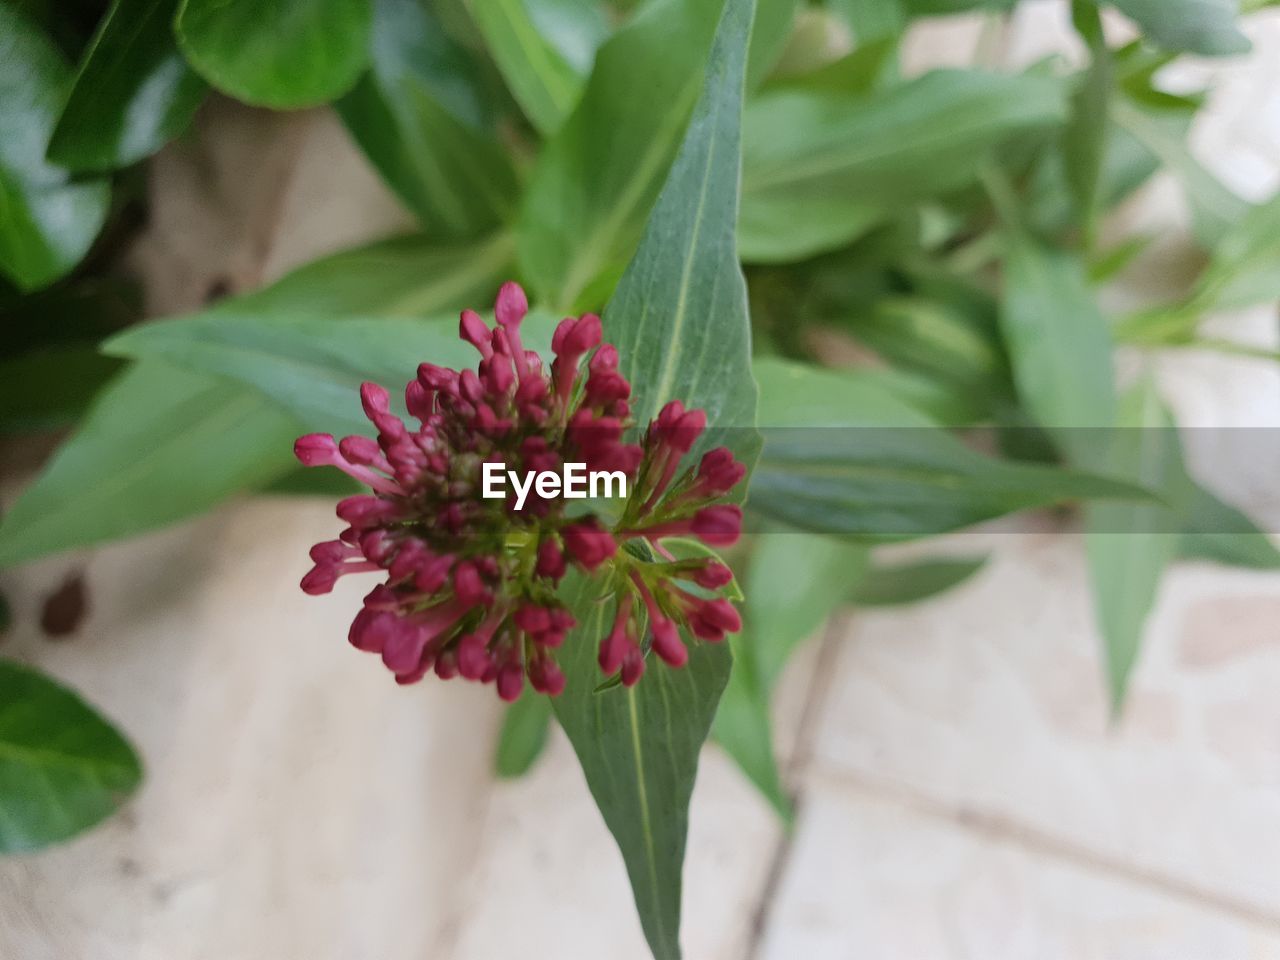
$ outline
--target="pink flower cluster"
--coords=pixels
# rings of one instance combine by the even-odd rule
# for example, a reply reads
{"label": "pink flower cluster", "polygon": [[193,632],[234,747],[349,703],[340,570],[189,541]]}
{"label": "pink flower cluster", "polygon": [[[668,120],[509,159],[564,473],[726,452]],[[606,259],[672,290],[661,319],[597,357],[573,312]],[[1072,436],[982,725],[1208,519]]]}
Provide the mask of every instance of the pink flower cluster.
{"label": "pink flower cluster", "polygon": [[[460,335],[480,352],[478,368],[459,371],[423,363],[403,395],[412,426],[391,411],[388,391],[370,382],[360,388],[364,412],[377,430],[377,439],[311,434],[298,439],[294,453],[305,466],[336,466],[371,489],[339,502],[336,515],[347,525],[338,538],[311,549],[314,566],[301,581],[307,594],[328,593],[342,574],[376,571],[386,578],[368,594],[348,633],[355,648],[379,654],[399,683],[415,683],[429,673],[493,683],[504,701],[519,698],[526,678],[536,691],[555,695],[566,685],[555,654],[577,623],[556,594],[570,565],[601,580],[617,604],[611,631],[598,641],[601,671],[631,686],[644,674],[646,634],[656,655],[674,667],[689,657],[681,629],[712,643],[741,628],[740,617],[722,591],[732,581],[731,571],[713,555],[677,559],[662,539],[691,536],[712,547],[731,546],[741,533],[741,508],[717,502],[743,479],[746,469],[726,447],[713,448],[681,473],[680,465],[706,427],[705,414],[672,400],[649,425],[639,443],[628,442],[631,386],[618,370],[618,350],[602,341],[601,319],[593,314],[563,320],[554,333],[550,368],[521,342],[520,327],[529,307],[522,288],[507,282],[497,296],[495,330],[470,309],[461,314]],[[516,471],[559,471],[565,462],[585,463],[588,470],[620,471],[628,477],[628,499],[612,528],[595,515],[568,516],[564,500],[530,495],[520,511],[508,500],[481,497],[482,464],[494,461]],[[629,539],[648,545],[644,550],[618,548]]]}

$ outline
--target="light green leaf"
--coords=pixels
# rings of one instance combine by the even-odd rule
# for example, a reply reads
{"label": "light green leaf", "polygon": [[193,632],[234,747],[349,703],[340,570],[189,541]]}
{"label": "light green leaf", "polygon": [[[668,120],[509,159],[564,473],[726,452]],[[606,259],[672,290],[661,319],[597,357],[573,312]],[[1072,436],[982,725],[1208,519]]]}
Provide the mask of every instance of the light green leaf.
{"label": "light green leaf", "polygon": [[1275,194],[1267,201],[1252,208],[1213,246],[1211,263],[1198,283],[1193,299],[1199,310],[1228,310],[1280,299],[1280,194]]}
{"label": "light green leaf", "polygon": [[1167,50],[1211,56],[1223,56],[1247,53],[1251,48],[1250,42],[1236,27],[1239,6],[1237,0],[1110,0],[1115,7],[1138,24],[1150,40]]}
{"label": "light green leaf", "polygon": [[1144,499],[1146,493],[1130,484],[1067,470],[991,459],[974,451],[872,379],[763,358],[754,365],[761,392],[759,422],[766,436],[764,451],[752,479],[749,507],[763,518],[789,527],[879,542],[937,534],[1024,509],[1081,499]]}
{"label": "light green leaf", "polygon": [[1275,542],[1240,510],[1221,500],[1210,491],[1192,482],[1188,476],[1190,490],[1186,495],[1186,514],[1180,546],[1181,557],[1208,560],[1235,566],[1264,570],[1280,569],[1280,551]]}
{"label": "light green leaf", "polygon": [[222,313],[271,317],[358,315],[422,318],[490,303],[502,281],[510,278],[514,243],[509,234],[498,234],[487,239],[465,244],[443,244],[418,236],[398,237],[343,251],[303,265],[267,287],[223,302],[195,316],[215,316]]}
{"label": "light green leaf", "polygon": [[350,89],[367,63],[371,17],[370,0],[183,0],[175,25],[178,40],[190,64],[216,88],[247,103],[282,109],[297,108],[326,102]]}
{"label": "light green leaf", "polygon": [[122,736],[73,692],[32,669],[10,661],[0,660],[0,853],[14,853],[39,849],[87,830],[114,812],[138,786],[143,773],[137,756]]}
{"label": "light green leaf", "polygon": [[[1156,504],[1092,504],[1086,507],[1086,548],[1098,624],[1103,639],[1106,670],[1113,711],[1119,711],[1140,645],[1144,624],[1154,603],[1161,578],[1178,547],[1176,519],[1177,505]],[[1182,468],[1172,421],[1161,405],[1153,380],[1146,378],[1122,397],[1107,465],[1113,473],[1170,495],[1176,495]]]}
{"label": "light green leaf", "polygon": [[1062,133],[1061,146],[1065,178],[1076,207],[1076,222],[1082,228],[1087,248],[1092,248],[1100,197],[1099,193],[1110,128],[1109,112],[1114,82],[1112,59],[1097,7],[1089,0],[1072,0],[1072,17],[1077,30],[1089,48],[1090,64],[1081,76],[1071,99],[1071,111]]}
{"label": "light green leaf", "polygon": [[495,771],[499,777],[508,779],[520,777],[527,773],[544,749],[552,719],[552,709],[549,697],[537,695],[526,695],[507,708],[495,753]]}
{"label": "light green leaf", "polygon": [[82,424],[0,522],[0,565],[12,564],[68,548],[135,534],[199,513],[233,493],[256,486],[290,469],[292,441],[301,431],[293,419],[243,388],[156,362],[135,365],[110,384],[99,397]]}
{"label": "light green leaf", "polygon": [[[252,387],[294,416],[308,430],[338,433],[366,433],[371,429],[361,410],[358,397],[360,383],[369,380],[386,385],[394,395],[415,373],[422,360],[453,367],[471,366],[476,357],[473,347],[458,338],[457,321],[449,317],[426,320],[391,318],[337,317],[235,314],[223,309],[214,313],[136,328],[109,341],[105,348],[115,355],[162,360],[207,374],[215,374]],[[534,314],[525,323],[525,341],[531,346],[548,343],[555,323],[549,314]]]}
{"label": "light green leaf", "polygon": [[791,807],[783,788],[774,753],[770,706],[773,689],[797,645],[814,634],[840,604],[868,565],[866,548],[830,537],[791,533],[758,535],[746,580],[748,601],[743,609],[744,630],[732,639],[735,666],[715,717],[713,735],[785,820],[791,818]]}
{"label": "light green leaf", "polygon": [[873,566],[855,582],[847,597],[848,601],[856,606],[869,607],[907,605],[930,599],[965,582],[983,568],[987,561],[986,557],[970,558],[935,558],[896,564]]}
{"label": "light green leaf", "polygon": [[975,183],[986,153],[1018,135],[1059,125],[1065,117],[1065,89],[1058,80],[1037,76],[1011,76],[951,70],[933,72],[873,96],[779,86],[752,100],[745,117],[742,254],[748,261],[800,259],[851,240],[907,205]]}
{"label": "light green leaf", "polygon": [[106,218],[110,197],[108,184],[102,179],[73,179],[63,170],[44,159],[57,117],[73,79],[69,67],[53,44],[14,6],[0,2],[0,271],[25,292],[47,285],[72,269],[88,250]]}
{"label": "light green leaf", "polygon": [[1193,156],[1181,132],[1185,129],[1185,115],[1183,110],[1161,110],[1148,106],[1144,108],[1128,99],[1119,98],[1112,104],[1115,120],[1158,158],[1181,183],[1191,209],[1197,241],[1207,249],[1213,249],[1226,233],[1245,216],[1251,205],[1225,186]]}
{"label": "light green leaf", "polygon": [[1059,444],[1078,465],[1089,466],[1091,436],[1087,428],[1108,428],[1115,420],[1115,390],[1109,327],[1088,284],[1083,265],[1071,253],[1046,247],[1015,229],[1010,238],[1005,264],[1004,297],[1000,319],[1019,395],[1036,422],[1050,431],[1058,431]]}
{"label": "light green leaf", "polygon": [[[472,0],[469,8],[513,95],[533,124],[545,136],[553,134],[575,105],[585,82],[585,76],[596,49],[609,33],[603,6],[591,0]],[[563,51],[555,42],[557,35],[563,36],[566,28],[576,28],[568,35],[586,48],[586,63],[577,51]],[[558,31],[540,29],[540,22],[559,27]]]}
{"label": "light green leaf", "polygon": [[101,171],[129,165],[153,153],[188,126],[207,89],[205,83],[191,71],[178,49],[172,24],[180,0],[114,0],[83,58],[78,75],[49,143],[49,160],[76,171]]}
{"label": "light green leaf", "polygon": [[[732,436],[738,455],[750,465],[755,454],[754,419],[755,388],[749,368],[750,337],[745,286],[734,250],[741,110],[754,0],[727,0],[709,59],[703,93],[634,259],[605,313],[605,330],[618,347],[634,392],[634,416],[643,423],[670,397],[706,410],[711,424],[739,427]],[[688,811],[701,744],[706,737],[732,664],[728,646],[688,641],[691,654],[685,668],[673,670],[654,662],[638,686],[593,693],[597,672],[595,651],[610,611],[588,584],[572,607],[582,627],[566,641],[562,664],[569,684],[553,706],[576,751],[594,797],[626,863],[645,935],[656,960],[678,959],[682,874]]]}
{"label": "light green leaf", "polygon": [[449,39],[428,5],[419,0],[374,0],[375,13],[371,36],[371,68],[351,92],[335,105],[353,136],[387,182],[418,217],[426,231],[433,236],[472,238],[502,222],[514,209],[519,185],[506,152],[481,120],[484,110],[470,55]]}

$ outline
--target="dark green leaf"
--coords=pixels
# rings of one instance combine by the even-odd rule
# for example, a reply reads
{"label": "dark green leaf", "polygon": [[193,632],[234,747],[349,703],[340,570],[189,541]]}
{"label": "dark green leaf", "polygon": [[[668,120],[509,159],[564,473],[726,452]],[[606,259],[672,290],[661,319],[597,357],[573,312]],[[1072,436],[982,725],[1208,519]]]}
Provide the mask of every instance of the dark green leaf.
{"label": "dark green leaf", "polygon": [[248,103],[283,109],[321,104],[349,90],[367,63],[371,17],[370,0],[183,0],[175,24],[178,40],[191,65],[218,89]]}
{"label": "dark green leaf", "polygon": [[30,851],[61,841],[93,826],[115,811],[140,783],[142,772],[137,756],[124,738],[73,692],[28,667],[0,659],[0,854]]}
{"label": "dark green leaf", "polygon": [[139,533],[200,512],[233,493],[258,485],[290,468],[292,441],[300,431],[294,420],[243,388],[156,362],[135,365],[105,389],[76,433],[67,441],[0,523],[0,565],[15,563],[68,548]]}
{"label": "dark green leaf", "polygon": [[172,23],[180,0],[114,0],[82,61],[76,80],[50,141],[48,155],[51,161],[74,170],[108,170],[132,164],[152,153],[186,128],[206,91],[205,84],[191,71],[178,49]]}
{"label": "dark green leaf", "polygon": [[932,598],[961,584],[981,570],[987,561],[986,557],[969,558],[936,558],[890,565],[874,565],[855,582],[847,597],[849,602],[858,606],[891,606],[911,604]]}
{"label": "dark green leaf", "polygon": [[0,212],[0,271],[25,292],[43,287],[69,271],[85,255],[105,220],[110,198],[108,183],[100,179],[72,180],[66,171],[47,162],[45,156],[57,116],[72,81],[70,68],[54,45],[16,9],[0,2]]}
{"label": "dark green leaf", "polygon": [[878,542],[942,533],[1023,509],[1081,499],[1143,499],[1146,493],[1130,484],[1058,468],[1006,462],[982,456],[872,380],[849,373],[839,373],[766,359],[757,361],[754,369],[761,388],[760,423],[766,434],[765,448],[752,480],[749,506],[763,517],[791,527]]}
{"label": "dark green leaf", "polygon": [[[750,335],[745,286],[734,250],[741,112],[754,0],[727,0],[707,65],[704,90],[636,255],[605,312],[605,328],[618,347],[634,391],[633,415],[642,423],[671,397],[706,410],[712,425],[740,427],[733,436],[737,452],[749,465],[754,458],[755,387],[749,368]],[[678,959],[682,874],[688,810],[701,745],[707,734],[733,662],[727,644],[700,644],[687,637],[691,655],[685,667],[674,671],[654,662],[639,685],[593,693],[597,672],[595,651],[609,611],[589,584],[571,607],[583,627],[566,641],[562,663],[569,685],[553,706],[577,753],[591,791],[624,857],[645,934],[656,960]]]}
{"label": "dark green leaf", "polygon": [[637,239],[685,128],[686,121],[701,85],[706,52],[714,25],[715,3],[655,0],[599,49],[591,76],[576,108],[543,149],[524,199],[519,232],[519,257],[523,275],[537,300],[567,311],[577,305],[602,274],[617,275]]}
{"label": "dark green leaf", "polygon": [[[1103,638],[1106,669],[1113,710],[1119,710],[1140,645],[1144,624],[1153,605],[1163,572],[1179,547],[1170,505],[1154,504],[1091,504],[1086,507],[1086,547],[1098,625]],[[1162,407],[1152,379],[1146,378],[1121,398],[1113,440],[1106,465],[1113,473],[1171,495],[1176,493],[1182,468],[1172,420]]]}
{"label": "dark green leaf", "polygon": [[1246,53],[1252,48],[1248,40],[1237,28],[1235,21],[1238,14],[1238,0],[1109,0],[1115,7],[1138,24],[1149,39],[1158,45],[1172,51],[1193,53],[1209,56],[1222,56]]}
{"label": "dark green leaf", "polygon": [[376,0],[372,36],[372,68],[336,106],[352,134],[385,179],[433,236],[476,237],[505,219],[514,207],[518,185],[506,152],[482,121],[481,94],[474,76],[476,68],[465,51],[448,39],[430,8],[420,0]]}
{"label": "dark green leaf", "polygon": [[86,408],[94,395],[119,369],[120,361],[101,355],[93,344],[72,344],[42,348],[0,361],[0,433],[58,428],[73,422]]}
{"label": "dark green leaf", "polygon": [[[482,0],[471,4],[470,9],[512,93],[536,128],[545,136],[553,134],[576,103],[585,81],[586,71],[597,47],[609,33],[603,6],[590,0]],[[559,35],[564,36],[564,28],[572,28],[571,38],[584,42],[588,49],[585,65],[569,51],[563,51],[556,44],[556,32],[539,28],[544,23],[560,27]]]}
{"label": "dark green leaf", "polygon": [[792,533],[758,535],[746,580],[748,601],[744,608],[744,630],[733,638],[734,669],[720,702],[713,727],[713,735],[784,818],[790,819],[790,804],[784,793],[774,754],[770,706],[773,689],[798,643],[812,636],[845,598],[851,583],[856,582],[867,566],[866,548],[834,538]]}
{"label": "dark green leaf", "polygon": [[700,752],[732,665],[728,645],[699,643],[686,636],[690,657],[685,667],[674,669],[653,661],[638,685],[595,692],[597,647],[614,614],[614,604],[601,599],[597,585],[571,572],[561,593],[580,623],[566,639],[558,659],[569,681],[565,691],[551,705],[577,753],[594,799],[623,854],[644,931],[656,960],[678,959],[682,872],[690,801]]}
{"label": "dark green leaf", "polygon": [[526,694],[513,704],[506,711],[495,754],[495,770],[498,776],[504,778],[517,778],[527,773],[544,749],[552,719],[552,709],[549,697],[533,694]]}

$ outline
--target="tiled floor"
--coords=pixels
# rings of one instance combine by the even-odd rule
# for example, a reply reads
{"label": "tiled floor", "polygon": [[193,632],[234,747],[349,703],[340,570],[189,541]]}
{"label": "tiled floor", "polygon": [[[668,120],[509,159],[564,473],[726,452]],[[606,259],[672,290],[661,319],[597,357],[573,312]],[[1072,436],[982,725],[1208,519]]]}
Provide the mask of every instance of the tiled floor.
{"label": "tiled floor", "polygon": [[[1078,538],[1028,524],[1022,533],[964,534],[942,548],[993,554],[976,580],[927,605],[844,618],[802,650],[779,690],[781,745],[800,812],[788,835],[723,755],[708,747],[695,793],[686,881],[684,945],[691,960],[974,957],[983,960],[1219,960],[1280,955],[1280,576],[1184,565],[1165,584],[1122,721],[1108,725]],[[4,573],[18,626],[4,651],[39,662],[117,717],[147,757],[148,781],[126,813],[93,834],[42,856],[0,861],[0,958],[18,960],[479,960],[509,956],[638,960],[646,955],[620,862],[561,736],[525,781],[497,784],[487,772],[499,706],[453,683],[403,690],[341,641],[341,625],[360,592],[356,584],[318,601],[294,589],[309,544],[333,532],[325,504],[256,500],[160,534]],[[216,281],[247,288],[321,252],[390,231],[405,221],[325,113],[276,122],[224,105],[210,119],[224,135],[169,151],[156,182],[170,210],[138,257],[153,275],[152,304],[157,313],[192,309]],[[1248,69],[1229,69],[1201,146],[1207,159],[1250,196],[1274,184],[1280,165],[1280,15],[1253,21],[1259,48]],[[1163,360],[1158,373],[1170,401],[1195,424],[1278,424],[1280,375],[1252,362],[1188,354]],[[92,612],[75,638],[52,644],[33,629],[39,600],[70,566],[86,565]],[[1273,490],[1280,456],[1226,464],[1209,448],[1197,460],[1206,478],[1239,495]],[[1274,313],[1258,311],[1222,321],[1275,343]],[[1142,215],[1155,224],[1170,216],[1168,188],[1154,190]]]}

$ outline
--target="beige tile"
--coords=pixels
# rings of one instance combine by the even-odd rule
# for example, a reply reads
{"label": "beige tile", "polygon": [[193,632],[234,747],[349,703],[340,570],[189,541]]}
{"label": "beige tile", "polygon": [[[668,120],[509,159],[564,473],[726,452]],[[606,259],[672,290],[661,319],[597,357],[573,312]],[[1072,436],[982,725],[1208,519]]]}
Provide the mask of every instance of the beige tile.
{"label": "beige tile", "polygon": [[884,800],[848,784],[819,776],[813,779],[758,955],[763,960],[931,960],[963,956],[988,960],[1206,960],[1280,957],[1280,933],[1191,901],[1148,889],[1121,876],[1090,870],[991,835],[970,831],[948,819]]}
{"label": "beige tile", "polygon": [[[643,960],[649,956],[638,922],[620,855],[592,802],[568,741],[557,730],[544,756],[526,779],[497,785],[490,796],[482,849],[467,880],[455,919],[456,949],[448,954],[449,960],[480,960],[516,956],[552,956],[566,960]],[[704,750],[693,799],[684,884],[682,943],[688,960],[736,960],[746,955],[758,901],[781,830],[771,812],[718,749]]]}
{"label": "beige tile", "polygon": [[881,784],[902,786],[951,808],[997,815],[1085,849],[1280,917],[1280,719],[1274,692],[1280,682],[1280,646],[1273,642],[1280,577],[1188,565],[1175,570],[1165,583],[1134,678],[1124,718],[1110,730],[1080,545],[1074,537],[984,537],[995,550],[993,562],[974,582],[942,598],[915,608],[858,615],[844,641],[833,691],[818,734],[816,765]]}
{"label": "beige tile", "polygon": [[0,957],[280,960],[420,958],[431,954],[449,915],[450,898],[476,849],[499,706],[490,693],[457,683],[398,688],[376,659],[349,648],[344,633],[365,586],[348,580],[329,598],[307,598],[296,588],[310,543],[331,536],[337,524],[329,505],[264,500],[227,508],[197,522],[95,552],[87,568],[92,613],[77,636],[55,644],[38,637],[33,618],[44,585],[58,581],[58,560],[8,573],[5,592],[18,599],[15,631],[5,642],[5,654],[34,662],[71,685],[115,719],[140,750],[148,768],[145,785],[123,814],[82,838],[37,856],[0,860]]}

